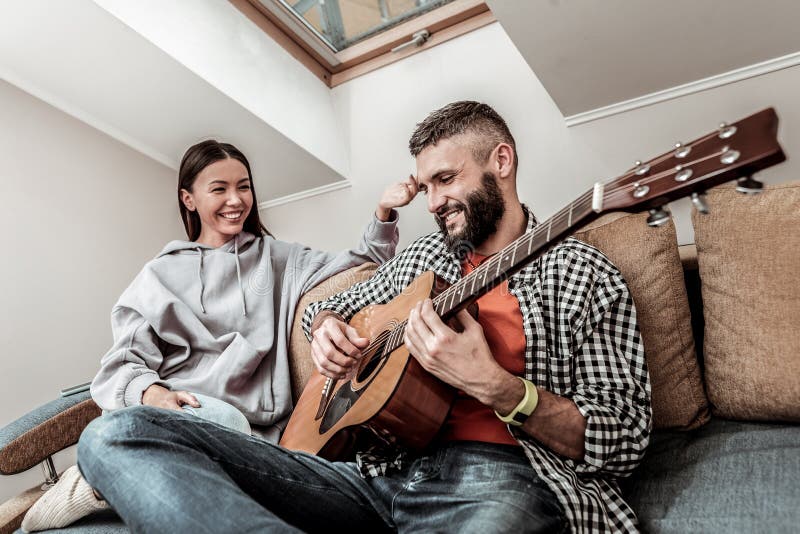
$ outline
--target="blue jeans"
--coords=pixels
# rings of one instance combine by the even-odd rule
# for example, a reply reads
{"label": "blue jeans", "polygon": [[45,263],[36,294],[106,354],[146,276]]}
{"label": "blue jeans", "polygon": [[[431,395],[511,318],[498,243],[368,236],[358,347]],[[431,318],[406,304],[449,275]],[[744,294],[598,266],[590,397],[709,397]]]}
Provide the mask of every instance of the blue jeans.
{"label": "blue jeans", "polygon": [[202,406],[197,408],[187,405],[182,406],[183,411],[189,413],[198,417],[246,434],[251,434],[251,428],[244,414],[232,405],[222,400],[197,393],[192,393]]}
{"label": "blue jeans", "polygon": [[91,422],[81,437],[78,449],[79,467],[87,481],[103,495],[131,529],[137,532],[299,532],[333,532],[345,529],[394,532],[559,532],[566,528],[564,513],[553,492],[535,475],[523,453],[517,447],[469,442],[446,444],[414,459],[405,469],[385,477],[362,479],[353,463],[331,462],[311,455],[291,451],[178,412],[166,412],[148,407],[127,408]]}
{"label": "blue jeans", "polygon": [[[243,413],[234,406],[226,402],[216,398],[197,393],[191,392],[201,405],[197,408],[187,405],[182,406],[182,410],[197,417],[201,418],[240,432],[250,435],[252,432],[250,425]],[[114,411],[104,411],[102,415],[106,415]]]}

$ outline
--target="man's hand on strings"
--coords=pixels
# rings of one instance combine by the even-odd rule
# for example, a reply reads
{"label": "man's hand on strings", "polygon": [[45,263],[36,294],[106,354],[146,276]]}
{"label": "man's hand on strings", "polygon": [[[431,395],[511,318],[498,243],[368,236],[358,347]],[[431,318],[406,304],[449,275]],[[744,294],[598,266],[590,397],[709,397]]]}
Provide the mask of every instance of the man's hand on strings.
{"label": "man's hand on strings", "polygon": [[369,345],[369,339],[360,336],[357,331],[342,320],[340,316],[331,312],[321,312],[315,320],[312,326],[311,356],[317,369],[322,375],[330,378],[339,379],[351,378],[358,367],[358,363],[363,355],[361,351]]}

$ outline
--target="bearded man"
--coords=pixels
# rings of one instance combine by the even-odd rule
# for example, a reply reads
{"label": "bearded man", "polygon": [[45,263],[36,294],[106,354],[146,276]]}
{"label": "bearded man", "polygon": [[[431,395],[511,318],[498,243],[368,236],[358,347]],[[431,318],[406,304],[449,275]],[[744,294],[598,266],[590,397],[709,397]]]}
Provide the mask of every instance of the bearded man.
{"label": "bearded man", "polygon": [[[608,532],[637,531],[636,516],[622,498],[617,481],[636,467],[648,443],[651,426],[650,387],[633,301],[621,274],[597,249],[569,238],[478,299],[478,320],[465,311],[459,312],[455,329],[441,320],[428,298],[410,312],[405,331],[404,345],[425,370],[458,390],[452,409],[430,446],[420,453],[389,449],[362,451],[353,462],[331,462],[312,455],[287,450],[222,428],[198,431],[190,420],[175,421],[174,440],[147,438],[152,419],[135,413],[120,416],[124,422],[94,438],[91,450],[119,451],[121,431],[134,432],[130,438],[146,444],[149,455],[162,455],[165,470],[178,453],[193,462],[180,476],[153,475],[175,502],[152,513],[154,506],[133,503],[120,513],[127,522],[143,529],[187,530],[201,524],[213,532],[234,527],[238,530],[313,531],[367,530],[413,532]],[[321,374],[337,380],[352,375],[369,342],[346,322],[366,305],[387,303],[426,270],[453,284],[537,224],[533,214],[518,199],[516,187],[518,163],[515,142],[504,120],[487,104],[457,101],[429,114],[417,127],[409,143],[417,165],[416,181],[409,182],[410,189],[424,193],[440,230],[420,238],[382,267],[368,280],[307,309],[302,322],[312,342],[312,357]],[[226,509],[194,507],[191,515],[180,512],[181,503],[201,501],[211,487]]]}
{"label": "bearded man", "polygon": [[[427,371],[459,390],[456,400],[432,446],[422,454],[400,456],[372,451],[359,455],[358,465],[394,529],[412,531],[493,532],[558,532],[567,526],[575,532],[636,531],[636,515],[622,499],[616,480],[634,470],[648,444],[651,425],[650,386],[633,301],[621,274],[599,250],[569,238],[476,301],[479,309],[477,321],[464,310],[457,316],[463,331],[453,331],[435,312],[430,299],[418,304],[409,317],[405,335],[405,346]],[[418,187],[441,230],[421,238],[379,269],[369,281],[307,309],[303,320],[313,336],[312,353],[320,373],[336,379],[348,375],[366,343],[345,322],[367,304],[388,302],[423,271],[431,271],[452,284],[536,225],[535,216],[519,200],[516,187],[518,163],[515,142],[504,120],[488,105],[476,102],[455,102],[430,114],[415,130],[408,145],[416,159]],[[534,396],[539,398],[532,410],[521,401]]]}

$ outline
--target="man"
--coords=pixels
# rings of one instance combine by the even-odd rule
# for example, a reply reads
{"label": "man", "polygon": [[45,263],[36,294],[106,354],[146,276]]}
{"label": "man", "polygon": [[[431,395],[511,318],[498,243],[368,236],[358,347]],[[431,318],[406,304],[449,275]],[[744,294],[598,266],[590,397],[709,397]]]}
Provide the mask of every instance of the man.
{"label": "man", "polygon": [[[636,517],[620,496],[616,480],[636,467],[648,442],[651,416],[649,383],[632,300],[619,271],[598,251],[575,240],[565,241],[480,299],[478,321],[461,311],[458,332],[442,322],[427,299],[411,311],[405,333],[405,346],[427,371],[459,390],[454,406],[432,445],[422,453],[360,453],[357,463],[332,462],[246,438],[202,422],[138,409],[110,417],[82,439],[79,455],[83,472],[134,530],[339,530],[345,528],[412,531],[494,532],[519,531],[636,531]],[[421,272],[431,270],[452,283],[536,225],[533,216],[516,196],[516,145],[503,119],[486,104],[459,101],[434,112],[418,125],[409,144],[417,163],[416,187],[424,193],[441,231],[423,237],[378,270],[371,279],[307,310],[303,325],[312,336],[312,356],[321,374],[339,379],[351,374],[369,340],[362,339],[345,321],[367,304],[388,302]],[[152,483],[152,492],[128,492],[132,479],[140,479],[139,488]]]}

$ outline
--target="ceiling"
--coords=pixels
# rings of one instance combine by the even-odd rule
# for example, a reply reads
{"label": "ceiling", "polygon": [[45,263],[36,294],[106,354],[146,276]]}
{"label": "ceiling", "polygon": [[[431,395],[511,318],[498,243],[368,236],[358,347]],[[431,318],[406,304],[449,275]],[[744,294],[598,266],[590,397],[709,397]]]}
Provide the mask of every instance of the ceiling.
{"label": "ceiling", "polygon": [[[202,139],[215,138],[235,143],[249,158],[262,205],[306,192],[341,187],[348,171],[348,153],[327,87],[227,2],[162,2],[158,0],[72,0],[63,3],[46,0],[4,0],[0,20],[0,78],[16,86],[175,170],[185,149]],[[160,17],[151,16],[158,9]]]}
{"label": "ceiling", "polygon": [[539,0],[532,1],[486,0],[493,13],[566,118],[579,114],[800,51],[800,3],[796,0],[772,0],[765,2],[750,0]]}

